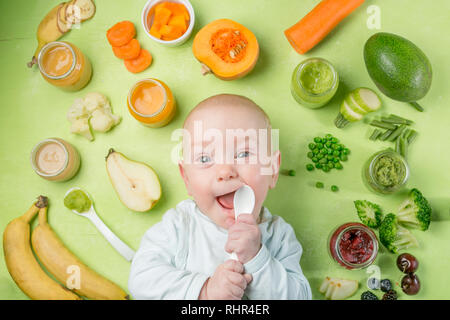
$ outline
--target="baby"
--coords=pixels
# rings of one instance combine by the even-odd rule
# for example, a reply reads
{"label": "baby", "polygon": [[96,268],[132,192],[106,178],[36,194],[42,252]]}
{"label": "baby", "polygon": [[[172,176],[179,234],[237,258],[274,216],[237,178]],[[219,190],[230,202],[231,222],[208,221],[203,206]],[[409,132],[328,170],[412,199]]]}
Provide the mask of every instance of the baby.
{"label": "baby", "polygon": [[[311,290],[299,264],[302,253],[302,248],[295,235],[293,228],[280,217],[272,215],[263,205],[268,190],[275,187],[278,177],[281,159],[279,150],[272,151],[271,126],[268,117],[262,109],[252,101],[242,96],[224,94],[211,97],[198,104],[186,118],[183,128],[183,156],[179,163],[179,169],[189,195],[194,199],[184,200],[164,214],[162,221],[154,225],[145,233],[140,246],[132,262],[128,286],[131,294],[136,299],[311,299]],[[244,185],[251,186],[255,195],[254,211],[234,217],[233,199],[235,191]],[[238,261],[229,258],[233,252],[237,255]]]}

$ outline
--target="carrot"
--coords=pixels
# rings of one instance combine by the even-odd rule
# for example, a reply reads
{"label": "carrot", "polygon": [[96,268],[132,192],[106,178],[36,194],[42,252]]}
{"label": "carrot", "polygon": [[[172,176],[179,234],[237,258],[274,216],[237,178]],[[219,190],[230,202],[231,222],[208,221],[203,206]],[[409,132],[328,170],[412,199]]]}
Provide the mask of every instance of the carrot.
{"label": "carrot", "polygon": [[112,48],[115,55],[117,57],[120,59],[126,60],[130,59],[134,59],[138,57],[140,53],[140,48],[141,48],[139,43],[137,39],[132,39],[130,42],[122,46],[118,47],[113,46]]}
{"label": "carrot", "polygon": [[117,23],[113,26],[107,31],[107,39],[111,45],[117,47],[125,45],[131,41],[136,35],[136,31],[133,23],[129,21],[123,21]]}
{"label": "carrot", "polygon": [[144,70],[150,66],[152,62],[152,57],[149,51],[146,50],[141,48],[140,53],[138,57],[134,59],[124,60],[124,63],[128,71],[132,72],[133,73],[138,73]]}
{"label": "carrot", "polygon": [[303,54],[307,52],[316,45],[332,30],[337,26],[337,24],[364,2],[364,0],[323,0],[311,11],[297,23],[284,32],[289,42],[298,53]]}

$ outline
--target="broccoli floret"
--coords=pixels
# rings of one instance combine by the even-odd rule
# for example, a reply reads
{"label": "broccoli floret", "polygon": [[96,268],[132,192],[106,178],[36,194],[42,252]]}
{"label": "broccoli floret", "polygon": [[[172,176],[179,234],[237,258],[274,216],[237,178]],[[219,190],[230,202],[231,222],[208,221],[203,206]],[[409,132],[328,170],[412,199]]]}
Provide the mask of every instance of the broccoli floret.
{"label": "broccoli floret", "polygon": [[423,231],[427,230],[430,224],[431,218],[431,214],[432,210],[426,198],[422,194],[419,190],[413,188],[409,193],[408,197],[402,204],[399,209],[397,214],[398,222],[406,227],[408,227],[422,230]]}
{"label": "broccoli floret", "polygon": [[383,217],[382,210],[379,205],[370,202],[366,200],[355,200],[354,203],[358,216],[363,223],[368,226],[373,228],[377,228],[380,226]]}
{"label": "broccoli floret", "polygon": [[388,213],[380,225],[379,232],[380,241],[391,253],[397,253],[402,250],[414,246],[418,246],[418,242],[412,233],[407,229],[403,227],[398,224],[397,217],[392,213]]}

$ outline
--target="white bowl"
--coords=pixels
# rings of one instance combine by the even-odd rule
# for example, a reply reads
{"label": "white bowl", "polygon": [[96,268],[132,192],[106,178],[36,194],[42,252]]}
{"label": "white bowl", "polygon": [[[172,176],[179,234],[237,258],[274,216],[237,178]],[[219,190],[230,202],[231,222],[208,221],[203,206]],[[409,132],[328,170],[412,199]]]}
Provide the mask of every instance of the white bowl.
{"label": "white bowl", "polygon": [[145,5],[142,12],[142,24],[144,29],[146,33],[150,38],[156,42],[166,46],[173,47],[178,46],[185,42],[190,36],[192,32],[194,26],[195,20],[195,15],[194,10],[189,0],[170,0],[170,2],[175,2],[183,4],[187,9],[189,13],[190,17],[189,25],[187,31],[180,37],[174,40],[167,41],[159,39],[155,37],[150,34],[149,26],[147,24],[147,18],[148,14],[153,14],[152,10],[154,10],[154,6],[159,3],[168,1],[166,0],[149,0]]}

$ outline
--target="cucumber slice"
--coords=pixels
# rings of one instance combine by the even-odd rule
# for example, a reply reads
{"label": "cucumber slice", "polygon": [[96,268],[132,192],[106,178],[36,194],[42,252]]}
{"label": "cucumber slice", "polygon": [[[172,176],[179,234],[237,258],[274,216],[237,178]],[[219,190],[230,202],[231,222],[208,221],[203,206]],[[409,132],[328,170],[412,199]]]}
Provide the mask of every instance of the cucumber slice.
{"label": "cucumber slice", "polygon": [[344,117],[346,119],[349,121],[353,122],[361,120],[363,117],[364,116],[352,110],[352,108],[348,105],[346,101],[344,100],[340,108],[340,112]]}
{"label": "cucumber slice", "polygon": [[359,88],[357,89],[356,89],[351,92],[352,96],[356,103],[357,104],[362,108],[368,112],[372,112],[378,110],[381,106],[381,101],[379,97],[373,90],[366,88]]}
{"label": "cucumber slice", "polygon": [[369,111],[363,108],[359,105],[358,105],[353,96],[351,91],[351,93],[347,94],[344,100],[345,100],[347,104],[353,111],[362,115],[364,115],[371,111]]}

